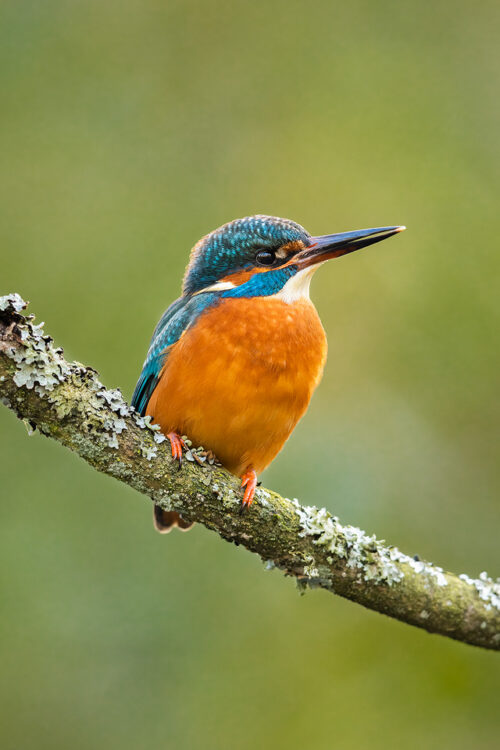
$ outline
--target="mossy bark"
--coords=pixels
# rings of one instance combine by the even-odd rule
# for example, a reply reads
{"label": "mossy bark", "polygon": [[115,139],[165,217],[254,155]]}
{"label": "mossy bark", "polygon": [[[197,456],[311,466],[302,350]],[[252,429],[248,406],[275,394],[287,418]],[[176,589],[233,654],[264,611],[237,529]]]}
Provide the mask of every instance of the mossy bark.
{"label": "mossy bark", "polygon": [[33,319],[22,314],[25,304],[17,294],[0,298],[0,397],[18,416],[42,434],[55,439],[81,456],[93,467],[130,485],[165,509],[180,511],[186,520],[200,522],[226,539],[259,554],[264,561],[297,578],[301,586],[320,587],[401,621],[474,645],[500,650],[500,585],[484,573],[477,579],[445,573],[440,568],[408,556],[354,527],[343,525],[325,510],[300,505],[296,500],[288,500],[271,491],[259,488],[250,510],[241,514],[241,494],[238,480],[220,467],[184,462],[181,472],[172,459],[164,438],[125,403],[119,391],[106,390],[93,370],[78,363],[68,363]]}

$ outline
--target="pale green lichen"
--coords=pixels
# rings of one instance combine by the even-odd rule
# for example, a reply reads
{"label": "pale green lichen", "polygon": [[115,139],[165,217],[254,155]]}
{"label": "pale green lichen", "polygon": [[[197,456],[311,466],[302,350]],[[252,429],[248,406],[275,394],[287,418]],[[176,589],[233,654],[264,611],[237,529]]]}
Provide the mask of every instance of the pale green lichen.
{"label": "pale green lichen", "polygon": [[263,507],[269,507],[271,499],[271,494],[266,490],[260,488],[256,488],[255,497]]}
{"label": "pale green lichen", "polygon": [[241,506],[241,497],[237,496],[235,492],[231,489],[227,490],[219,494],[219,487],[217,483],[212,483],[212,489],[214,494],[218,495],[222,502],[223,507],[228,509]]}
{"label": "pale green lichen", "polygon": [[[153,433],[154,442],[158,444],[167,439],[159,432],[159,427],[150,423],[150,417],[140,417],[134,409],[126,403],[119,389],[106,389],[98,379],[95,372],[76,363],[68,364],[62,355],[62,350],[53,346],[52,339],[44,334],[43,323],[37,325],[33,324],[33,316],[16,320],[16,329],[23,346],[7,346],[4,351],[17,367],[12,379],[19,388],[34,389],[40,396],[46,398],[54,408],[58,418],[62,420],[76,408],[75,403],[64,397],[59,397],[56,387],[64,383],[77,385],[86,375],[91,374],[91,378],[87,380],[88,389],[94,394],[85,401],[85,412],[96,414],[96,425],[91,425],[87,418],[87,428],[98,428],[100,440],[109,448],[119,449],[118,436],[127,429],[125,418],[132,417],[139,427]],[[18,294],[11,294],[0,297],[0,312],[20,313],[27,305]],[[149,461],[157,456],[156,445],[144,447],[144,454]],[[102,414],[103,406],[107,411]]]}
{"label": "pale green lichen", "polygon": [[460,574],[458,577],[467,584],[475,588],[478,593],[480,598],[486,603],[486,609],[490,611],[492,607],[500,611],[500,579],[494,580],[488,575],[486,571],[482,571],[478,579],[474,579],[465,574]]}
{"label": "pale green lichen", "polygon": [[149,461],[157,457],[158,453],[157,449],[155,445],[151,446],[141,446],[141,454]]}
{"label": "pale green lichen", "polygon": [[[24,323],[19,322],[17,326],[23,347],[5,347],[5,353],[16,363],[16,371],[13,377],[14,383],[19,387],[25,386],[28,390],[35,389],[38,394],[43,396],[52,390],[67,377],[71,369],[61,355],[61,350],[54,347],[50,337],[44,335],[43,324],[35,325],[31,322],[33,318],[31,317]],[[0,297],[0,310],[4,312],[11,312],[18,313],[25,308],[26,304],[18,294],[11,294]]]}
{"label": "pale green lichen", "polygon": [[396,562],[407,565],[417,574],[423,574],[431,578],[435,584],[441,587],[447,586],[448,582],[445,574],[442,568],[420,560],[418,560],[403,553],[396,547],[391,547],[389,550],[390,559]]}
{"label": "pale green lichen", "polygon": [[112,411],[122,416],[130,416],[131,412],[131,408],[124,400],[120,390],[118,389],[107,389],[102,386],[96,395],[106,403]]}
{"label": "pale green lichen", "polygon": [[442,568],[415,559],[403,553],[396,547],[388,547],[373,535],[368,535],[358,527],[343,525],[324,508],[319,509],[313,506],[301,506],[297,500],[292,500],[302,528],[300,536],[314,536],[313,543],[331,553],[328,561],[333,562],[334,557],[344,559],[348,568],[356,568],[364,581],[390,585],[401,581],[405,574],[401,565],[408,565],[414,572],[427,575],[439,586],[446,586],[448,582]]}
{"label": "pale green lichen", "polygon": [[12,293],[7,295],[0,297],[0,311],[6,311],[11,310],[15,312],[19,313],[26,308],[27,304],[20,296],[18,293]]}
{"label": "pale green lichen", "polygon": [[319,570],[316,566],[316,562],[313,556],[311,555],[306,557],[305,563],[303,570],[303,575],[308,578],[313,579],[318,578],[320,574]]}
{"label": "pale green lichen", "polygon": [[[28,322],[25,327],[21,328],[21,339],[25,345],[7,350],[7,354],[16,364],[16,372],[13,379],[18,388],[24,386],[29,390],[34,388],[39,395],[43,396],[50,392],[66,378],[72,370],[61,355],[61,350],[54,348],[50,337],[44,335],[43,324],[35,326]],[[0,298],[0,303],[4,302],[5,298]]]}
{"label": "pale green lichen", "polygon": [[[313,544],[324,549],[334,557],[340,558],[346,561],[347,567],[357,569],[363,580],[390,585],[401,580],[404,574],[400,567],[392,560],[386,548],[373,536],[368,536],[360,529],[356,527],[343,525],[324,508],[319,509],[314,506],[302,506],[295,498],[291,501],[299,518],[301,529],[299,536],[313,536]],[[312,562],[305,566],[309,569],[315,566]]]}
{"label": "pale green lichen", "polygon": [[[409,556],[403,553],[396,547],[388,547],[374,536],[370,536],[357,527],[343,525],[324,508],[320,509],[313,506],[301,506],[295,498],[292,503],[299,518],[301,527],[300,536],[313,536],[313,544],[331,553],[327,558],[328,564],[333,564],[336,557],[345,560],[347,567],[357,569],[363,581],[391,585],[399,582],[406,576],[402,566],[408,566],[414,573],[426,577],[428,581],[440,587],[448,587],[448,580],[442,568]],[[487,611],[493,608],[500,609],[500,581],[491,579],[486,572],[482,572],[477,580],[463,574],[458,577],[474,588],[485,605]],[[307,559],[304,568],[304,575],[311,578],[318,576],[317,568],[313,559]],[[425,620],[431,615],[423,609],[419,616]]]}

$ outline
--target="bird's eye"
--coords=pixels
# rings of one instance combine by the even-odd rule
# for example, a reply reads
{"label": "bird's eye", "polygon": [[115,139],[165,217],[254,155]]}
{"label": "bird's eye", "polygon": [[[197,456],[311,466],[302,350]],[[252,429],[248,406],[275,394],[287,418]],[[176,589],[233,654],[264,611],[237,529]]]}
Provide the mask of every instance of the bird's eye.
{"label": "bird's eye", "polygon": [[272,265],[274,262],[276,257],[274,252],[268,250],[264,250],[257,253],[256,258],[257,263],[261,265],[268,266]]}

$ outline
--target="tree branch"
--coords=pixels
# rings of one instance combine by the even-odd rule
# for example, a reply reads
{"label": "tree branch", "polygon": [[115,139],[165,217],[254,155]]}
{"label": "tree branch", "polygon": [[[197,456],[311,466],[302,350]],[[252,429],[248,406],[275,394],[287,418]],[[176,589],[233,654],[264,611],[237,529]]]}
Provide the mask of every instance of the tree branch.
{"label": "tree branch", "polygon": [[[240,514],[241,496],[238,480],[217,464],[211,465],[204,455],[193,450],[179,472],[161,434],[127,405],[119,390],[105,390],[94,370],[75,362],[69,364],[40,327],[33,324],[33,317],[21,314],[26,305],[17,293],[0,298],[0,397],[29,427],[55,439],[77,453],[93,467],[126,483],[166,509],[180,511],[185,519],[201,523],[224,538],[259,554],[269,567],[276,567],[297,578],[301,586],[320,587],[404,622],[477,646],[500,651],[500,584],[482,573],[479,579],[453,575],[431,564],[410,557],[356,528],[342,524],[324,509],[303,506],[266,489],[258,489],[251,510]],[[199,467],[194,460],[206,461]]]}

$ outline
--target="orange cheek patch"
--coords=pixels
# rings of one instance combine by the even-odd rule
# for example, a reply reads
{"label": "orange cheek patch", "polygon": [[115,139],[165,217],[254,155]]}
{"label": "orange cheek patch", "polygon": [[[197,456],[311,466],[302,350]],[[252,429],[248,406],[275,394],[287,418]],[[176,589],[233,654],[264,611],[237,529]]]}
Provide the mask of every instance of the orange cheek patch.
{"label": "orange cheek patch", "polygon": [[230,282],[237,286],[241,284],[245,283],[259,270],[255,269],[248,269],[242,270],[224,277],[219,281],[226,282]]}

